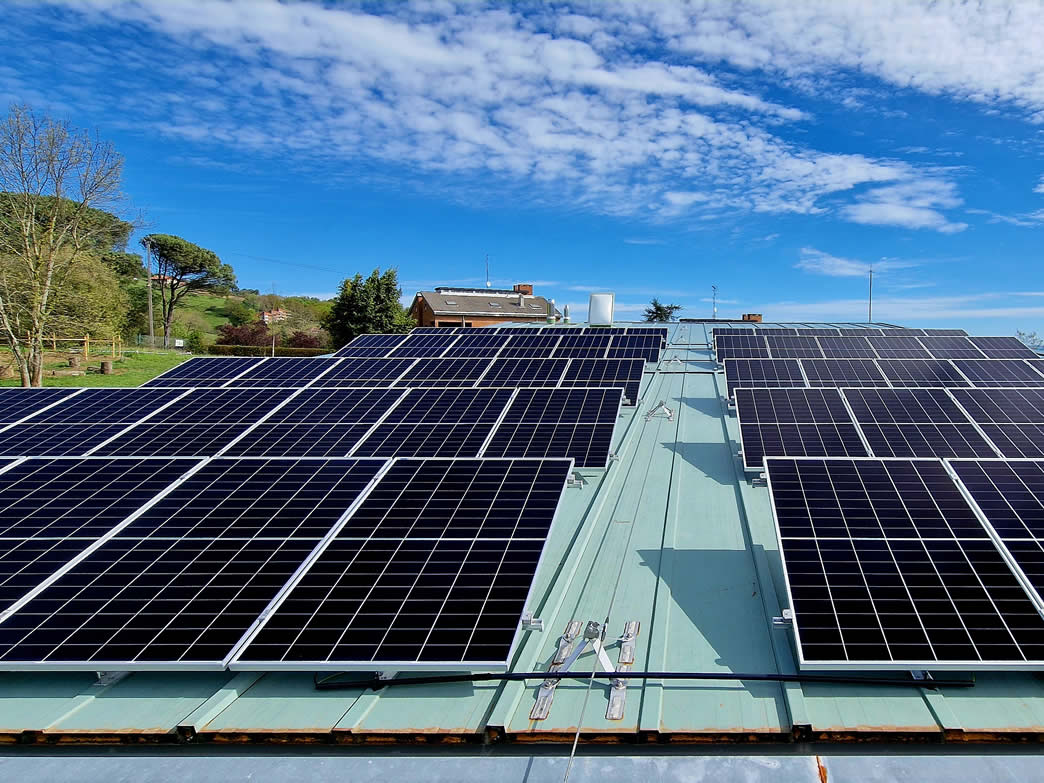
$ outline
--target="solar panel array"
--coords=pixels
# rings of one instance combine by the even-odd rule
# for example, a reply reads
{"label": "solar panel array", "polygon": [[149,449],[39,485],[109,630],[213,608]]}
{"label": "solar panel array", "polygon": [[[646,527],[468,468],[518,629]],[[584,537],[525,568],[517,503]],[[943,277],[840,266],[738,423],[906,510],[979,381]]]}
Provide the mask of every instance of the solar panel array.
{"label": "solar panel array", "polygon": [[[458,357],[509,358],[567,358],[642,359],[647,362],[659,362],[661,352],[666,346],[667,330],[655,328],[572,328],[568,329],[474,328],[433,328],[422,331],[416,330],[408,335],[362,335],[335,353],[334,357],[367,358],[453,358]],[[373,337],[397,338],[378,342]]]}
{"label": "solar panel array", "polygon": [[[562,492],[573,468],[607,468],[615,424],[624,401],[637,402],[646,356],[661,349],[661,334],[593,333],[578,330],[560,334],[368,335],[353,343],[354,355],[329,358],[193,358],[139,389],[0,390],[0,454],[0,502],[0,669],[359,668],[448,665],[467,667],[507,666]],[[497,358],[507,342],[519,347],[520,358]]]}
{"label": "solar panel array", "polygon": [[727,391],[735,400],[744,469],[766,474],[772,502],[800,666],[822,669],[1044,668],[1044,460],[1044,412],[1044,362],[1013,338],[972,338],[957,330],[853,330],[835,335],[812,330],[715,331],[716,355],[724,362]]}

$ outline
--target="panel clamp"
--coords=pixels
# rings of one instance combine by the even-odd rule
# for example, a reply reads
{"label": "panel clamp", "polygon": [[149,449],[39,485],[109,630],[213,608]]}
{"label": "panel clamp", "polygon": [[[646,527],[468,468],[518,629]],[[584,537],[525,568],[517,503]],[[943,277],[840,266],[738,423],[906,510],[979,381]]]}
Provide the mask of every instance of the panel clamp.
{"label": "panel clamp", "polygon": [[791,627],[793,624],[793,613],[790,608],[782,610],[781,616],[772,617],[772,624],[776,627]]}
{"label": "panel clamp", "polygon": [[645,418],[647,422],[659,413],[664,412],[669,422],[674,420],[674,411],[666,405],[665,400],[660,400],[655,406],[646,413]]}

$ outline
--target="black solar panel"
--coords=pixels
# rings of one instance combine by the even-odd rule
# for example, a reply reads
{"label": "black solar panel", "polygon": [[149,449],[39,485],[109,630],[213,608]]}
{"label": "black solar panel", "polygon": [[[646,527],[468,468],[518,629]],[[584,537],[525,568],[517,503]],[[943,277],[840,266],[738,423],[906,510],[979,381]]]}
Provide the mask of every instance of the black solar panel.
{"label": "black solar panel", "polygon": [[479,389],[439,389],[411,391],[354,451],[352,456],[385,457],[478,457],[483,444],[512,396],[511,390],[502,388],[483,388]]}
{"label": "black solar panel", "polygon": [[506,666],[514,648],[520,620],[571,464],[568,460],[397,460],[339,533],[267,619],[236,659],[234,668],[354,668],[394,662],[399,667],[452,662],[464,668]]}
{"label": "black solar panel", "polygon": [[953,461],[952,467],[1022,573],[1024,579],[1037,593],[1039,603],[1044,603],[1044,463],[1032,461],[979,460],[975,461]]}
{"label": "black solar panel", "polygon": [[870,337],[866,340],[873,348],[878,358],[887,359],[932,359],[931,353],[925,349],[916,337],[891,336],[889,337]]}
{"label": "black solar panel", "polygon": [[883,334],[880,329],[868,328],[839,328],[839,334],[842,336],[867,337],[879,337]]}
{"label": "black solar panel", "polygon": [[324,358],[272,358],[256,367],[251,369],[235,380],[227,382],[229,387],[256,387],[269,386],[298,387],[306,385],[338,365],[340,360]]}
{"label": "black solar panel", "polygon": [[566,457],[574,459],[578,467],[603,468],[608,462],[613,432],[622,399],[623,389],[574,388],[570,389],[520,389],[482,455],[488,457]]}
{"label": "black solar panel", "polygon": [[76,388],[0,388],[0,426],[18,421],[47,407],[53,405],[79,391]]}
{"label": "black solar panel", "polygon": [[346,359],[312,384],[313,388],[329,387],[380,386],[390,385],[417,361],[412,359]]}
{"label": "black solar panel", "polygon": [[498,355],[499,359],[510,358],[532,358],[551,357],[560,339],[559,334],[524,334],[524,335],[511,335],[507,343]]}
{"label": "black solar panel", "polygon": [[927,328],[918,331],[930,336],[934,335],[937,336],[967,336],[967,331],[960,329],[940,329]]}
{"label": "black solar panel", "polygon": [[810,386],[881,387],[889,385],[887,381],[874,360],[864,359],[807,359],[800,362]]}
{"label": "black solar panel", "polygon": [[965,387],[970,385],[950,362],[941,360],[895,360],[881,359],[876,363],[892,386],[903,387]]}
{"label": "black solar panel", "polygon": [[732,398],[734,389],[741,386],[758,388],[769,387],[802,387],[807,385],[797,360],[789,359],[778,360],[768,359],[729,359],[724,362],[728,395]]}
{"label": "black solar panel", "polygon": [[436,358],[442,355],[458,339],[456,335],[451,334],[429,335],[411,335],[386,355],[390,358]]}
{"label": "black solar panel", "polygon": [[1000,451],[1001,455],[1007,458],[1039,458],[1044,457],[1044,424],[1024,423],[1022,424],[981,424],[981,429]]}
{"label": "black solar panel", "polygon": [[735,393],[744,465],[747,470],[761,470],[765,456],[867,456],[867,451],[838,391],[834,389],[805,389],[801,388],[755,389],[737,388]]}
{"label": "black solar panel", "polygon": [[568,363],[567,359],[532,358],[509,360],[499,359],[493,362],[489,370],[476,384],[481,387],[489,387],[550,386],[557,385],[563,374]]}
{"label": "black solar panel", "polygon": [[648,362],[657,362],[665,343],[658,335],[643,335],[629,334],[615,337],[606,352],[606,358],[619,358],[624,359],[641,358]]}
{"label": "black solar panel", "polygon": [[975,385],[988,387],[1009,386],[1025,387],[1044,386],[1044,376],[1037,372],[1023,360],[1015,359],[995,359],[963,360],[952,360],[957,369]]}
{"label": "black solar panel", "polygon": [[[384,356],[393,348],[408,337],[403,334],[367,334],[358,336],[345,346],[334,353],[334,357],[349,357],[366,358]],[[410,334],[416,334],[419,330],[415,330]]]}
{"label": "black solar panel", "polygon": [[756,333],[763,336],[797,336],[798,332],[795,328],[765,327],[767,328],[755,327]]}
{"label": "black solar panel", "polygon": [[170,370],[146,382],[143,387],[163,387],[194,386],[209,387],[220,386],[266,360],[262,358],[246,357],[204,357],[189,359]]}
{"label": "black solar panel", "polygon": [[726,359],[735,358],[770,358],[768,347],[764,337],[753,335],[719,335],[714,340],[716,360],[722,364]]}
{"label": "black solar panel", "polygon": [[917,328],[882,328],[881,331],[884,336],[895,337],[918,337],[925,334],[925,330]]}
{"label": "black solar panel", "polygon": [[101,664],[126,670],[149,665],[223,668],[239,640],[371,480],[383,463],[376,461],[213,460],[182,483],[158,503],[0,623],[0,662],[47,668],[67,668]]}
{"label": "black solar panel", "polygon": [[24,423],[31,424],[105,424],[109,425],[133,423],[185,394],[187,390],[128,388],[87,388],[52,407],[36,413]]}
{"label": "black solar panel", "polygon": [[822,358],[824,355],[815,337],[767,336],[766,341],[772,358]]}
{"label": "black solar panel", "polygon": [[45,458],[30,458],[0,473],[0,611],[4,610],[121,522],[198,461],[187,459],[176,460]]}
{"label": "black solar panel", "polygon": [[985,424],[998,423],[1037,423],[1044,424],[1044,390],[1004,388],[990,389],[951,389],[952,395],[974,421]]}
{"label": "black solar panel", "polygon": [[632,359],[577,359],[571,360],[562,378],[560,387],[618,387],[623,389],[624,397],[628,404],[636,404],[640,396],[640,386],[644,370],[644,361]]}
{"label": "black solar panel", "polygon": [[944,389],[923,388],[883,389],[877,388],[845,389],[843,393],[857,422],[902,424],[907,423],[967,423],[969,419]]}
{"label": "black solar panel", "polygon": [[507,337],[499,334],[478,334],[476,335],[461,335],[451,347],[447,348],[443,356],[447,358],[465,357],[476,358],[492,358],[496,356],[507,341]]}
{"label": "black solar panel", "polygon": [[472,386],[496,360],[459,358],[455,359],[420,359],[402,375],[397,382],[397,386],[436,387]]}
{"label": "black solar panel", "polygon": [[876,354],[865,337],[819,337],[818,342],[824,356],[828,358],[846,358],[850,359],[865,358],[876,359]]}
{"label": "black solar panel", "polygon": [[1015,337],[972,337],[967,339],[985,354],[986,358],[999,359],[1034,359],[1038,357],[1037,353],[1026,346]]}
{"label": "black solar panel", "polygon": [[123,424],[36,424],[28,423],[14,425],[0,432],[0,456],[27,456],[48,455],[52,456],[83,455],[124,430],[129,425]]}
{"label": "black solar panel", "polygon": [[815,668],[906,668],[1039,666],[1044,659],[1044,621],[939,460],[870,460],[769,458],[766,463],[790,598],[800,665]]}
{"label": "black solar panel", "polygon": [[983,354],[967,337],[959,336],[923,336],[918,338],[919,342],[937,359],[984,358]]}
{"label": "black solar panel", "polygon": [[801,327],[796,330],[798,336],[835,337],[839,336],[839,328]]}

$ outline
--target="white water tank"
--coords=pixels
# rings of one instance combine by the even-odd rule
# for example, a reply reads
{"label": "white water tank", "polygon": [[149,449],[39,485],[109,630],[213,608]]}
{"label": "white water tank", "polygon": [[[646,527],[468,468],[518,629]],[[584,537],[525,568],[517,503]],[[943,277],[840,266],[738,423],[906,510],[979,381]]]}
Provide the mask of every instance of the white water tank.
{"label": "white water tank", "polygon": [[614,317],[614,293],[592,293],[589,299],[588,321],[591,326],[612,326]]}

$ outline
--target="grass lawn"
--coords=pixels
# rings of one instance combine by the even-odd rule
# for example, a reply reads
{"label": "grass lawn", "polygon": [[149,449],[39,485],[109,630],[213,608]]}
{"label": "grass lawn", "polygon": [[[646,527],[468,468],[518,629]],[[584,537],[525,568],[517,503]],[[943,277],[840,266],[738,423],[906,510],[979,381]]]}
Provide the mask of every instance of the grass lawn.
{"label": "grass lawn", "polygon": [[[45,356],[43,386],[83,387],[118,387],[137,386],[188,359],[190,355],[175,353],[163,353],[137,352],[124,354],[124,360],[114,362],[113,375],[102,375],[99,370],[101,360],[108,358],[102,355],[92,355],[89,360],[81,365],[88,372],[83,375],[49,375],[53,371],[68,370],[67,354],[49,354]],[[21,386],[17,377],[0,380],[0,386]],[[9,356],[5,356],[0,361],[9,362]]]}

